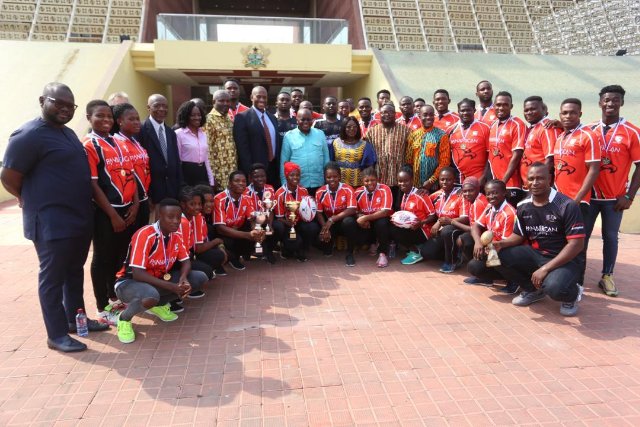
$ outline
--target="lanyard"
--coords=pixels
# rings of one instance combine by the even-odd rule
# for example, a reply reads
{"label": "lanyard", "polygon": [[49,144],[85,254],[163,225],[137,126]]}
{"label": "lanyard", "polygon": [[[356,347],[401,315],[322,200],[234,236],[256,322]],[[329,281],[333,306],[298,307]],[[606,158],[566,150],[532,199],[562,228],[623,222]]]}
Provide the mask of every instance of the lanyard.
{"label": "lanyard", "polygon": [[507,203],[506,199],[497,210],[493,207],[489,208],[491,209],[491,213],[489,218],[488,229],[492,231],[493,231],[493,226],[497,219],[498,214],[503,211]]}
{"label": "lanyard", "polygon": [[[379,188],[379,184],[376,184],[376,188],[371,192],[366,191],[366,187],[365,190],[365,195],[364,195],[367,208],[367,213],[371,213],[373,210],[373,201],[375,197],[375,195]],[[371,195],[371,197],[369,200],[369,195]]]}
{"label": "lanyard", "polygon": [[333,191],[334,197],[332,197],[332,193],[327,184],[327,192],[329,197],[329,201],[331,210],[331,214],[334,215],[336,212],[336,202],[337,196],[339,192],[342,187],[342,183],[339,183],[338,187],[334,193]]}
{"label": "lanyard", "polygon": [[562,156],[564,143],[567,137],[571,138],[570,137],[577,131],[580,130],[583,126],[584,125],[580,124],[568,134],[565,133],[562,137],[559,142],[560,144],[560,156]]}
{"label": "lanyard", "polygon": [[240,211],[242,195],[238,198],[238,207],[236,208],[234,199],[232,198],[230,193],[228,189],[226,190],[225,190],[227,197],[230,201],[230,205],[232,206],[232,210],[233,214],[232,219],[234,225],[237,221]]}
{"label": "lanyard", "polygon": [[[247,187],[249,188],[249,192],[252,196],[252,198],[257,209],[262,207],[262,200],[258,197],[258,193],[255,189],[252,183]],[[265,188],[263,188],[263,196],[264,194]]]}
{"label": "lanyard", "polygon": [[296,187],[296,189],[292,191],[289,190],[287,186],[285,186],[285,202],[288,201],[287,198],[288,195],[293,194],[293,200],[296,201],[298,200],[298,196],[297,198],[298,192],[298,187]]}
{"label": "lanyard", "polygon": [[417,190],[414,186],[410,191],[409,193],[403,195],[402,201],[401,204],[401,210],[405,210],[405,206],[408,200]]}
{"label": "lanyard", "polygon": [[89,135],[93,138],[96,138],[106,143],[115,151],[117,151],[118,162],[119,162],[121,168],[124,169],[124,156],[122,152],[120,147],[115,139],[112,138],[113,144],[113,145],[107,140],[106,140],[102,137],[96,133],[92,131]]}
{"label": "lanyard", "polygon": [[614,128],[613,126],[613,131],[608,141],[607,142],[606,135],[604,132],[604,127],[606,126],[601,120],[601,130],[603,138],[604,144],[604,153],[608,153],[611,144],[617,132],[617,130],[620,124],[624,120],[623,118],[619,118],[619,119],[616,123]]}
{"label": "lanyard", "polygon": [[436,212],[437,212],[438,216],[439,216],[447,205],[451,196],[458,192],[454,189],[449,193],[448,197],[445,193],[444,190],[438,200]]}
{"label": "lanyard", "polygon": [[461,136],[463,141],[468,141],[467,135],[471,130],[473,126],[476,122],[476,120],[474,119],[465,132],[464,129],[462,122],[459,122],[458,125],[460,130]]}
{"label": "lanyard", "polygon": [[167,254],[167,246],[170,244],[171,240],[171,233],[169,234],[167,243],[164,242],[164,236],[161,231],[159,225],[159,221],[158,221],[154,224],[154,228],[155,230],[157,235],[161,241],[161,245],[163,249],[164,262],[165,268],[165,273],[168,273],[170,257],[168,259]]}

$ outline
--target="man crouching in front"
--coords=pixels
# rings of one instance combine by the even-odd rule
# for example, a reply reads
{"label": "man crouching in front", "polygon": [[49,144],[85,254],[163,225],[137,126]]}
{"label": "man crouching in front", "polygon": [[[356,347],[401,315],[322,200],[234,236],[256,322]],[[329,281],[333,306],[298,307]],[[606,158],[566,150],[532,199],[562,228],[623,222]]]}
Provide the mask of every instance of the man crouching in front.
{"label": "man crouching in front", "polygon": [[190,292],[199,290],[208,279],[202,271],[192,271],[188,253],[185,248],[182,235],[178,231],[181,220],[182,212],[179,202],[173,199],[164,199],[158,205],[159,220],[155,223],[141,228],[133,235],[123,268],[118,272],[115,286],[116,296],[128,306],[119,316],[117,328],[119,340],[123,343],[131,343],[136,339],[131,322],[133,316],[144,311],[157,317],[166,322],[177,320],[178,316],[170,310],[169,302],[175,299],[176,295],[181,299],[187,296]]}
{"label": "man crouching in front", "polygon": [[493,243],[498,250],[502,266],[497,268],[507,280],[520,286],[524,291],[511,302],[518,306],[527,306],[543,299],[547,295],[552,299],[561,302],[560,313],[565,316],[575,316],[582,293],[582,287],[577,284],[581,271],[581,252],[584,246],[585,234],[584,223],[578,204],[568,197],[550,187],[550,172],[545,164],[537,162],[530,166],[527,177],[530,196],[518,204],[514,233],[507,239]]}

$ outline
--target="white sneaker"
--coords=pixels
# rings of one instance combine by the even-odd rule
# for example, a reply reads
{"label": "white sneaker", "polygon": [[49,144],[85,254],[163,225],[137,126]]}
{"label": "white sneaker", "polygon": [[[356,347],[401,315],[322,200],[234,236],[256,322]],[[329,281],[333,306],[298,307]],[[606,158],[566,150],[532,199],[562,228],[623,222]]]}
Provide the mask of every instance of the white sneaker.
{"label": "white sneaker", "polygon": [[111,310],[113,311],[97,311],[98,319],[96,319],[102,323],[106,323],[112,326],[117,326],[119,316],[121,312],[122,311],[115,310]]}

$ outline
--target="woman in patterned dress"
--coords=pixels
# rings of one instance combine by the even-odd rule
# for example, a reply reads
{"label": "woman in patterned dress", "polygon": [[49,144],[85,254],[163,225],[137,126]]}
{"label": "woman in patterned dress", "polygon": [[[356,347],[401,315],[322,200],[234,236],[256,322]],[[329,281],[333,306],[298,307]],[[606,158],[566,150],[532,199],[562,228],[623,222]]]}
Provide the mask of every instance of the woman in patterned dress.
{"label": "woman in patterned dress", "polygon": [[353,117],[349,115],[343,122],[339,138],[335,139],[330,146],[330,155],[331,159],[338,163],[341,170],[343,182],[353,187],[357,187],[363,185],[361,171],[368,167],[375,165],[377,161],[377,157],[373,145],[369,142],[362,139],[361,131],[358,121]]}

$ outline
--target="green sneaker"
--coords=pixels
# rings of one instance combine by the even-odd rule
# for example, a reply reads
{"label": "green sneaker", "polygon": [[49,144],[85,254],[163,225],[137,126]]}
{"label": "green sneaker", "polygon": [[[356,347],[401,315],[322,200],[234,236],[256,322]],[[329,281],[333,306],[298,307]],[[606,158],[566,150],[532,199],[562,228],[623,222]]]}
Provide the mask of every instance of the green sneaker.
{"label": "green sneaker", "polygon": [[170,311],[170,303],[162,306],[156,306],[146,311],[146,313],[154,315],[164,322],[169,322],[174,321],[178,319],[178,315]]}
{"label": "green sneaker", "polygon": [[419,252],[415,252],[412,251],[408,252],[406,257],[401,260],[401,264],[406,265],[412,265],[417,263],[423,260],[423,258]]}
{"label": "green sneaker", "polygon": [[117,324],[117,333],[119,341],[126,344],[131,343],[135,341],[135,334],[132,325],[131,321],[119,320]]}

